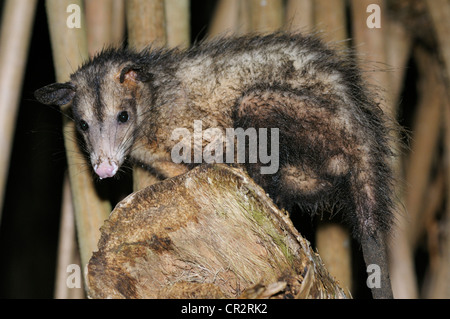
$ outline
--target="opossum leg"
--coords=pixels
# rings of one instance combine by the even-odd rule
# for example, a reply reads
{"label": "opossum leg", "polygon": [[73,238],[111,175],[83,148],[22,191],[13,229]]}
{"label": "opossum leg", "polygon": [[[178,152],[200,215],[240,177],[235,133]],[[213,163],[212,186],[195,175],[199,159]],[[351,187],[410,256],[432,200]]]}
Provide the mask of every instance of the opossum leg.
{"label": "opossum leg", "polygon": [[373,299],[392,299],[393,295],[391,285],[389,274],[389,268],[386,245],[384,236],[379,232],[371,235],[367,234],[362,234],[361,243],[362,246],[364,259],[366,264],[367,270],[369,272],[367,282],[368,286],[371,288]]}
{"label": "opossum leg", "polygon": [[294,204],[299,206],[302,211],[313,215],[319,212],[323,212],[333,190],[333,184],[321,178],[310,168],[304,165],[300,166],[286,165],[280,169],[277,188],[274,195],[276,196],[274,199],[279,206],[290,210]]}
{"label": "opossum leg", "polygon": [[[327,107],[317,106],[318,101],[307,91],[298,91],[288,88],[257,87],[246,92],[237,102],[235,111],[233,115],[235,126],[246,129],[251,127],[256,128],[279,129],[278,154],[279,169],[275,174],[259,175],[261,164],[246,164],[250,176],[261,186],[265,189],[276,203],[283,208],[289,209],[296,205],[300,206],[301,210],[313,215],[326,209],[333,208],[337,198],[342,197],[339,190],[348,190],[348,181],[349,165],[345,150],[331,140],[336,135],[342,136],[345,132],[338,131],[329,121],[333,117],[332,112]],[[341,203],[344,208],[349,203]]]}

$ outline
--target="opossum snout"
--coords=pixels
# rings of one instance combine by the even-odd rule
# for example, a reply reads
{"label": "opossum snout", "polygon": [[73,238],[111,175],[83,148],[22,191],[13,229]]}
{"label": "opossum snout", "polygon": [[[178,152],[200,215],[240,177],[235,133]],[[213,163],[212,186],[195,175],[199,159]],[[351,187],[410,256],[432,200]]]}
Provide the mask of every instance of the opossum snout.
{"label": "opossum snout", "polygon": [[119,166],[116,162],[104,161],[103,161],[99,163],[101,164],[95,164],[94,167],[95,172],[99,177],[101,179],[112,177],[115,175],[118,170]]}

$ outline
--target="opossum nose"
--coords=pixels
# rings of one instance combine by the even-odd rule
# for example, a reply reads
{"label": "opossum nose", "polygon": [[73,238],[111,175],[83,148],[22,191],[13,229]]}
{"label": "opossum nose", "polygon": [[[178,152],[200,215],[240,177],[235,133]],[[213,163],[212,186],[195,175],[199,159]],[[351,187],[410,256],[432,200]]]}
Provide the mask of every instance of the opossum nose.
{"label": "opossum nose", "polygon": [[118,165],[114,162],[101,162],[100,164],[96,164],[94,167],[95,172],[100,178],[101,179],[111,177],[113,177],[116,173],[118,169]]}

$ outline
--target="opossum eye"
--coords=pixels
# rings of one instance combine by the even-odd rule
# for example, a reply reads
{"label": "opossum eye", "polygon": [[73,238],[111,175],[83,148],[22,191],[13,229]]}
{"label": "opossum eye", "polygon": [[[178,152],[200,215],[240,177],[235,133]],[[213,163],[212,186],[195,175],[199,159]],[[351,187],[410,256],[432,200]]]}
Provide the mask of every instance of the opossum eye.
{"label": "opossum eye", "polygon": [[82,119],[79,123],[79,126],[81,130],[85,132],[86,131],[89,129],[89,126],[87,122],[83,120]]}
{"label": "opossum eye", "polygon": [[123,112],[119,113],[118,118],[118,122],[122,123],[126,123],[128,121],[129,117],[127,112],[125,111],[121,111]]}

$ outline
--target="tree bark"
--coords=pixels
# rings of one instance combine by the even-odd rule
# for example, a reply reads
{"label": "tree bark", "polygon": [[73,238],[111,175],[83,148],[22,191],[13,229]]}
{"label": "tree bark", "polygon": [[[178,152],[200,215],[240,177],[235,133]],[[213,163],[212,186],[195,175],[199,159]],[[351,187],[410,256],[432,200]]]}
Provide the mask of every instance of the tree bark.
{"label": "tree bark", "polygon": [[348,297],[326,270],[320,258],[294,228],[286,213],[278,209],[260,187],[242,170],[220,164],[201,166],[175,178],[153,185],[131,195],[118,204],[102,228],[101,241],[88,266],[88,288],[90,298],[268,298],[344,298]]}

